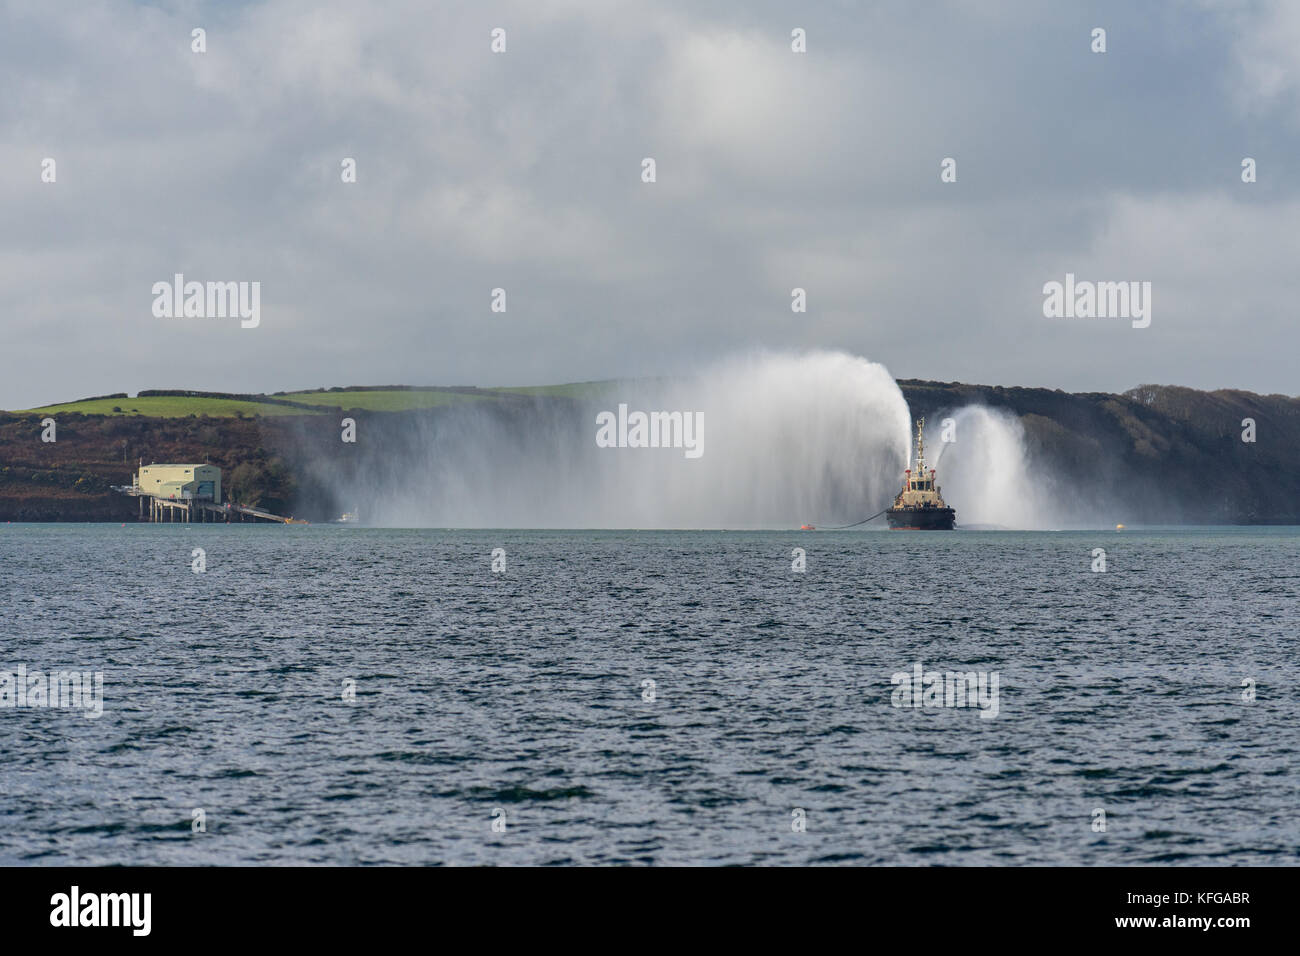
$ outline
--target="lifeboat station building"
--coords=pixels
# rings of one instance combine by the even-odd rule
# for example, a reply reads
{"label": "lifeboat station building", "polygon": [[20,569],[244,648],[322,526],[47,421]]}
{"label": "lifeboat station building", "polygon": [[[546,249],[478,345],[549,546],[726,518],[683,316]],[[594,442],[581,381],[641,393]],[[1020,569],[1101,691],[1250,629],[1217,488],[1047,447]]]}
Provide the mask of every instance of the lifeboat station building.
{"label": "lifeboat station building", "polygon": [[138,498],[140,520],[153,522],[166,521],[198,522],[265,521],[287,524],[308,524],[305,520],[282,516],[257,508],[234,503],[222,504],[221,471],[219,467],[205,463],[179,464],[153,464],[146,466],[141,463],[129,486],[114,486],[114,490]]}
{"label": "lifeboat station building", "polygon": [[221,503],[221,472],[219,467],[204,463],[182,464],[155,464],[147,466],[141,464],[131,486],[118,489],[139,499],[141,520],[158,521],[206,521],[229,520]]}
{"label": "lifeboat station building", "polygon": [[219,467],[208,464],[153,464],[140,467],[134,483],[138,493],[164,499],[181,501],[186,500],[207,501],[218,505],[221,500],[221,476]]}

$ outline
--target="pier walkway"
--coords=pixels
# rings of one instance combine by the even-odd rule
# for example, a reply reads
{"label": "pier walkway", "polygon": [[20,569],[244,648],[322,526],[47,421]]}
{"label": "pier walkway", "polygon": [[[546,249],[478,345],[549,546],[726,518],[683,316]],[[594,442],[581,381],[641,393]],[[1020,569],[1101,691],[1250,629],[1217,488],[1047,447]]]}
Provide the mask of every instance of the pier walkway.
{"label": "pier walkway", "polygon": [[194,523],[262,521],[287,524],[307,524],[302,520],[278,515],[264,510],[231,503],[219,504],[207,500],[190,497],[162,497],[145,492],[133,486],[120,486],[113,489],[139,499],[139,516],[141,521]]}

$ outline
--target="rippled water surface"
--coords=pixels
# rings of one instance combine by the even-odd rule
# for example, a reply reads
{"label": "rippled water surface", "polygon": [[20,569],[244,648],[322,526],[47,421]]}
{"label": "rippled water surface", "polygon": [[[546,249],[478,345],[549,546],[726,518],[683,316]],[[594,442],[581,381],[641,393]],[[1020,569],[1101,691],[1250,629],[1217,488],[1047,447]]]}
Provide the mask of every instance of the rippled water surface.
{"label": "rippled water surface", "polygon": [[[0,525],[0,671],[100,670],[105,678],[102,718],[67,709],[0,708],[0,863],[346,864],[719,863],[1033,864],[1296,863],[1300,858],[1300,698],[1297,666],[1300,530],[1292,528],[1050,533],[401,531],[346,527]],[[998,716],[982,719],[979,708],[895,708],[891,675],[922,668],[998,674]],[[792,548],[806,549],[806,572],[792,572]],[[1093,548],[1106,549],[1107,572],[1092,572]],[[206,573],[192,573],[193,548],[206,550]],[[494,548],[505,549],[505,572],[491,572]],[[193,832],[194,809],[202,808],[207,832]]]}

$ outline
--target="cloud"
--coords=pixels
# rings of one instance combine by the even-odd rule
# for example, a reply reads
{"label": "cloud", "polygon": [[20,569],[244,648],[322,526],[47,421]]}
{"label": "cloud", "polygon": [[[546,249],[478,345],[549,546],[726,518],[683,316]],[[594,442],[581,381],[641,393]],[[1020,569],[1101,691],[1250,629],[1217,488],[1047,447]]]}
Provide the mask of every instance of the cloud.
{"label": "cloud", "polygon": [[[1299,154],[1295,124],[1277,120],[1295,90],[1295,16],[1286,5],[1180,8],[1178,17],[1121,4],[1101,9],[1112,51],[1088,52],[1093,15],[1024,3],[815,7],[795,12],[780,3],[642,6],[591,2],[379,6],[275,0],[259,4],[148,7],[91,1],[76,18],[44,16],[36,5],[8,4],[0,21],[0,164],[1,406],[22,407],[89,394],[171,385],[232,390],[274,390],[345,382],[509,384],[678,373],[750,347],[851,349],[907,376],[1113,390],[1152,380],[1293,392],[1291,372],[1246,342],[1296,343],[1282,316],[1294,296],[1293,242],[1284,224],[1299,196],[1288,158]],[[1157,282],[1156,320],[1146,332],[1044,326],[1037,289],[1065,270]],[[153,319],[149,288],[178,271],[197,279],[262,281],[264,318],[258,330]],[[1259,158],[1260,182],[1239,183],[1243,155]],[[39,162],[55,156],[59,182],[40,183]],[[790,312],[790,289],[807,289],[809,312]],[[508,52],[491,54],[489,30],[507,29]],[[955,156],[959,181],[940,183],[939,162]],[[190,29],[207,29],[208,53],[190,52]],[[792,27],[807,29],[808,53],[790,52]],[[642,157],[657,158],[658,182],[640,182]],[[495,287],[508,290],[508,313],[488,310]],[[356,159],[358,182],[340,181],[342,158]]]}
{"label": "cloud", "polygon": [[1232,29],[1231,42],[1237,73],[1237,107],[1252,117],[1267,116],[1275,112],[1289,113],[1289,121],[1293,124],[1300,120],[1300,7],[1285,0],[1272,0],[1272,2],[1245,4],[1239,3],[1219,4],[1211,8],[1219,12]]}

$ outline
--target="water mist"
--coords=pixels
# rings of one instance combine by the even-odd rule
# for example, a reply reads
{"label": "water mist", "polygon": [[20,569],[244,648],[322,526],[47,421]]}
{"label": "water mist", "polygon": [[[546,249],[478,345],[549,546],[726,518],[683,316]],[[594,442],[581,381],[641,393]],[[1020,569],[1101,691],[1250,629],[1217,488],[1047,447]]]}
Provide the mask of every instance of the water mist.
{"label": "water mist", "polygon": [[[970,405],[926,423],[927,455],[936,469],[946,502],[957,510],[958,527],[988,526],[1017,529],[1042,529],[1054,526],[1049,502],[1040,476],[1035,476],[1028,467],[1023,427],[1017,417],[1004,411]],[[952,441],[943,441],[940,418],[952,418]]]}
{"label": "water mist", "polygon": [[[595,397],[580,400],[548,398],[471,401],[419,416],[404,416],[400,426],[368,421],[370,445],[351,476],[319,474],[341,501],[369,502],[362,520],[375,525],[469,527],[790,528],[805,522],[849,523],[877,511],[891,501],[908,455],[909,412],[895,381],[883,366],[842,352],[815,352],[806,354],[760,353],[727,359],[682,379],[612,383]],[[596,443],[598,414],[616,411],[620,403],[632,410],[703,413],[702,455],[690,459],[681,448],[601,448]]]}
{"label": "water mist", "polygon": [[[446,527],[781,529],[854,523],[888,506],[899,489],[912,447],[912,416],[899,386],[884,366],[843,352],[816,351],[801,354],[761,352],[724,359],[684,378],[607,383],[587,397],[523,396],[480,398],[426,412],[366,418],[352,467],[344,471],[328,456],[317,456],[310,465],[314,479],[348,507],[360,506],[364,523],[383,526]],[[1046,511],[1026,471],[1023,433],[1015,417],[973,405],[954,412],[956,442],[940,442],[938,416],[928,423],[927,446],[948,503],[957,509],[958,528],[982,525],[1028,528],[1049,526]],[[676,412],[703,417],[698,458],[679,447],[600,447],[596,441],[602,414],[616,414],[621,404],[627,412]]]}

